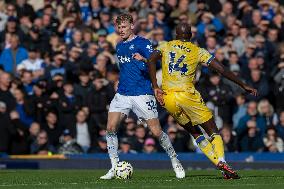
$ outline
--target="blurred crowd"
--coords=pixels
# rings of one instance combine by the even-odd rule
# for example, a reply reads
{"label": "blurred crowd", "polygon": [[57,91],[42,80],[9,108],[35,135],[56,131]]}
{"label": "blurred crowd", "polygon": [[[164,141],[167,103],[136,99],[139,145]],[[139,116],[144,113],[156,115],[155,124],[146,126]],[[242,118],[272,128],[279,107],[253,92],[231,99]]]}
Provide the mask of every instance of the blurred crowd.
{"label": "blurred crowd", "polygon": [[[116,32],[113,20],[122,12],[129,12],[135,20],[135,33],[150,39],[154,47],[175,37],[174,28],[180,22],[190,23],[192,27],[192,41],[215,55],[216,59],[258,91],[260,96],[255,97],[244,93],[237,85],[204,67],[200,66],[196,76],[196,86],[202,95],[209,108],[213,111],[217,125],[223,138],[226,152],[283,152],[284,146],[284,0],[277,0],[129,0],[0,0],[0,152],[11,154],[43,154],[106,153],[107,149],[105,137],[108,107],[115,93],[119,77],[119,67],[115,52],[115,48],[120,39]],[[122,120],[119,130],[119,148],[121,153],[151,153],[163,151],[142,120],[137,119],[133,114]],[[160,120],[164,131],[168,134],[177,152],[191,152],[198,151],[193,140],[162,107],[158,107]],[[159,82],[161,79],[160,70],[157,74]]]}

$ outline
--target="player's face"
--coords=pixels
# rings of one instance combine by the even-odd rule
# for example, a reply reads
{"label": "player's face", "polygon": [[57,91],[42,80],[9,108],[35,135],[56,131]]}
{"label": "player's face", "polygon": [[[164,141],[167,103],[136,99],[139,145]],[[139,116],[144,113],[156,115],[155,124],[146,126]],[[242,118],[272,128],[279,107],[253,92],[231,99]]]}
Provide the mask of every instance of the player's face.
{"label": "player's face", "polygon": [[133,33],[134,25],[126,21],[124,22],[123,22],[118,25],[117,24],[117,29],[118,33],[123,40],[127,40]]}

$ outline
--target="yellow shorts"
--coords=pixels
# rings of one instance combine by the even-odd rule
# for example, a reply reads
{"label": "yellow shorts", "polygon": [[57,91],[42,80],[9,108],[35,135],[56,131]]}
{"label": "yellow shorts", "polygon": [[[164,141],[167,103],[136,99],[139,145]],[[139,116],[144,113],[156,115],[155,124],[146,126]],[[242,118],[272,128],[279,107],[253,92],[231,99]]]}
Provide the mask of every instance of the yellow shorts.
{"label": "yellow shorts", "polygon": [[196,125],[201,124],[206,122],[213,117],[212,113],[205,104],[200,94],[197,90],[193,89],[191,91],[181,92],[179,92],[165,91],[164,98],[165,107],[171,115],[175,118],[177,122],[183,125],[188,124],[186,123],[191,122],[193,126]]}

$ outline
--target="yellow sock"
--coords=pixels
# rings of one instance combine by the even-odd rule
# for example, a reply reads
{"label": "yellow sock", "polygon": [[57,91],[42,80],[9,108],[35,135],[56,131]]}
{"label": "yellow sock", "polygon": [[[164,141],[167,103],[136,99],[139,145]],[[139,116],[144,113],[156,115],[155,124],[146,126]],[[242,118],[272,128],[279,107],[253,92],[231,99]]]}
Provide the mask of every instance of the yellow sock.
{"label": "yellow sock", "polygon": [[211,135],[211,142],[213,146],[213,148],[218,157],[218,160],[224,162],[225,162],[224,151],[224,146],[222,138],[219,134],[215,134],[215,133]]}
{"label": "yellow sock", "polygon": [[214,165],[217,165],[219,161],[218,158],[217,154],[215,152],[211,143],[202,135],[196,138],[196,142],[198,145],[200,149],[210,160]]}

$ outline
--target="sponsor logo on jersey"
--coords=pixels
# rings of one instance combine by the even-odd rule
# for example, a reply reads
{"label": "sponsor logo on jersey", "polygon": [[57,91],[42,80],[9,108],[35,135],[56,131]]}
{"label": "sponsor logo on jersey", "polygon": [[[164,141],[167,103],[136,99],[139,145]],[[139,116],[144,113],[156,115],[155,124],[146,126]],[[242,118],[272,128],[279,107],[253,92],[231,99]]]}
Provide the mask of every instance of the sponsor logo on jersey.
{"label": "sponsor logo on jersey", "polygon": [[118,59],[120,63],[130,63],[131,61],[130,57],[124,56],[119,56],[118,54]]}

